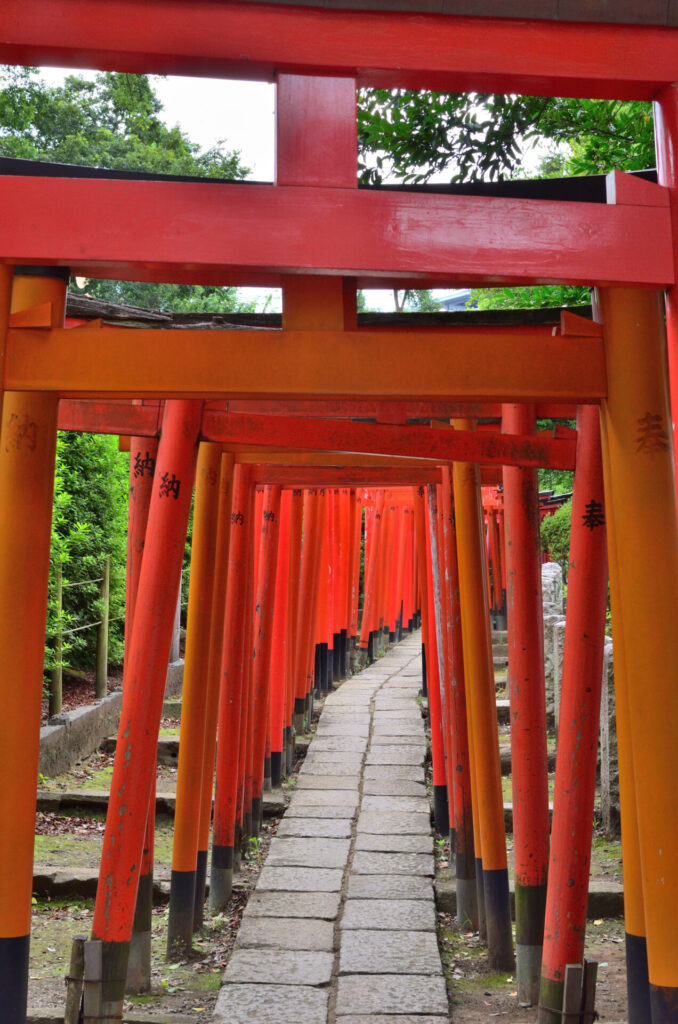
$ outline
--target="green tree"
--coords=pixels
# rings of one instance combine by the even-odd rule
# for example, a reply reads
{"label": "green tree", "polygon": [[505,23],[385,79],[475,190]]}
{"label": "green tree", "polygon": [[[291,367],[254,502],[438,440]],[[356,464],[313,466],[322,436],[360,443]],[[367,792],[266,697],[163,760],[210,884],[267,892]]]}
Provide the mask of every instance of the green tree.
{"label": "green tree", "polygon": [[379,184],[391,177],[406,183],[428,182],[433,175],[448,174],[450,183],[521,177],[525,149],[535,143],[568,147],[565,156],[554,149],[545,162],[545,175],[602,173],[612,169],[631,170],[654,166],[653,122],[650,103],[553,98],[478,93],[452,94],[395,90],[363,90],[360,95],[359,124],[360,172],[363,183]]}
{"label": "green tree", "polygon": [[567,580],[569,564],[570,532],[571,528],[572,502],[571,500],[562,505],[552,516],[545,517],[540,527],[542,549],[550,554],[551,559],[559,563],[563,571],[563,579]]}

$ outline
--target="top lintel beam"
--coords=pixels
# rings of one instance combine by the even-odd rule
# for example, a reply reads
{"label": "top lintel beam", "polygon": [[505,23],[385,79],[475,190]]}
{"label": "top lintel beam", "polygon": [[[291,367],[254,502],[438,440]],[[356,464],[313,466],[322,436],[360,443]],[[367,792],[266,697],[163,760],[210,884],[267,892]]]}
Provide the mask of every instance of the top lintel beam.
{"label": "top lintel beam", "polygon": [[591,24],[466,17],[405,12],[330,10],[270,4],[226,3],[220,0],[147,0],[143,3],[112,0],[3,0],[0,16],[0,61],[13,64],[87,67],[130,72],[269,80],[279,72],[357,77],[358,86],[424,88],[447,91],[518,92],[524,94],[642,99],[651,99],[662,86],[678,79],[677,28],[646,25]]}

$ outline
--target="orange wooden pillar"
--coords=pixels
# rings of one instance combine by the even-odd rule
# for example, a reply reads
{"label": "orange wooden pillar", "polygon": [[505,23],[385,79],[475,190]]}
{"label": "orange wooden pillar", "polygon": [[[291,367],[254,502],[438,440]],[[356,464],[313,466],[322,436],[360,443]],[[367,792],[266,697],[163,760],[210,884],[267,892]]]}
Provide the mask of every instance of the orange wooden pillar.
{"label": "orange wooden pillar", "polygon": [[[496,712],[496,705],[484,560],[484,544],[480,498],[479,470],[477,464],[455,463],[453,471],[463,637],[464,662],[474,776],[477,795],[478,822],[482,860],[482,882],[490,963],[500,970],[510,970],[514,967],[503,806]],[[461,429],[473,426],[465,421],[457,421]]]}
{"label": "orange wooden pillar", "polygon": [[231,513],[234,467],[234,456],[230,453],[222,453],[220,463],[218,518],[215,557],[215,568],[212,601],[208,665],[207,669],[208,683],[202,763],[202,779],[199,817],[198,846],[196,861],[196,894],[194,910],[194,931],[201,927],[203,922],[209,841],[212,815],[212,798],[214,783],[217,727],[224,634],[224,627],[231,527]]}
{"label": "orange wooden pillar", "polygon": [[224,909],[230,899],[234,864],[234,848],[236,844],[236,827],[239,822],[238,783],[244,756],[242,745],[242,719],[246,712],[245,662],[248,584],[250,547],[249,538],[252,525],[252,472],[249,466],[237,465],[234,470],[230,521],[230,535],[225,603],[221,668],[221,685],[218,703],[218,733],[210,889],[210,912],[217,913]]}
{"label": "orange wooden pillar", "polygon": [[306,650],[309,641],[307,635],[311,630],[311,643],[315,637],[314,617],[312,611],[313,574],[315,570],[315,551],[320,549],[321,541],[319,526],[319,497],[316,489],[311,489],[304,492],[303,517],[303,539],[302,543],[298,598],[296,603],[297,611],[294,624],[296,628],[294,671],[294,692],[293,725],[296,733],[303,733],[307,689],[306,666]]}
{"label": "orange wooden pillar", "polygon": [[354,650],[358,642],[358,626],[361,556],[361,552],[363,536],[363,516],[362,493],[357,491],[351,491],[353,508],[352,517],[351,554],[350,561],[350,589],[349,593],[350,611],[349,636],[351,647]]}
{"label": "orange wooden pillar", "polygon": [[606,504],[612,515],[616,537],[614,557],[609,560],[613,581],[613,630],[617,613],[621,612],[643,887],[652,1024],[674,1024],[678,1019],[678,960],[675,955],[676,911],[678,904],[678,809],[674,800],[678,784],[678,702],[676,696],[678,661],[675,632],[678,615],[678,536],[676,528],[675,478],[671,437],[662,295],[654,292],[629,289],[600,289],[599,296],[605,343],[608,395],[601,406],[603,454],[606,478]]}
{"label": "orange wooden pillar", "polygon": [[254,705],[254,628],[255,600],[258,583],[259,551],[259,529],[262,518],[263,506],[263,491],[256,489],[254,495],[254,506],[253,527],[249,532],[250,555],[252,570],[248,575],[247,616],[245,630],[244,664],[246,692],[243,720],[244,729],[242,742],[244,754],[241,760],[242,784],[242,847],[254,833],[253,829],[252,806],[254,791],[254,736],[255,728]]}
{"label": "orange wooden pillar", "polygon": [[174,829],[167,946],[168,956],[180,956],[190,949],[192,944],[201,799],[207,699],[211,620],[219,502],[220,445],[210,442],[201,442],[198,453],[187,621],[186,651],[182,695],[182,704]]}
{"label": "orange wooden pillar", "polygon": [[539,1024],[560,1024],[566,964],[583,963],[592,835],[608,577],[599,412],[595,406],[580,406],[577,424],[577,453],[574,486],[568,584],[568,596],[553,816],[539,1004]]}
{"label": "orange wooden pillar", "polygon": [[202,402],[172,401],[167,403],[159,449],[128,662],[128,677],[124,691],[94,915],[92,937],[102,943],[102,973],[92,983],[98,982],[102,1020],[120,1019],[145,828],[155,768],[155,757],[176,601],[176,580],[181,569],[194,476],[198,434],[202,413]]}
{"label": "orange wooden pillar", "polygon": [[[537,470],[506,465],[503,470],[506,541],[508,640],[508,688],[510,701],[516,927],[516,971],[519,1003],[536,1004],[539,1000],[540,976],[549,852],[549,821],[541,568]],[[503,405],[502,432],[530,436],[535,433],[536,423],[534,405]]]}
{"label": "orange wooden pillar", "polygon": [[478,903],[473,823],[473,808],[471,782],[471,768],[467,720],[465,679],[455,521],[451,469],[444,465],[442,472],[443,541],[445,546],[446,576],[449,596],[451,677],[449,708],[450,727],[453,734],[453,761],[447,776],[452,781],[453,798],[449,805],[453,808],[454,819],[449,824],[454,827],[454,857],[457,905],[457,920],[462,927],[469,923],[473,928],[478,928]]}
{"label": "orange wooden pillar", "polygon": [[[0,971],[3,1018],[14,1023],[25,1020],[28,979],[33,873],[33,853],[40,732],[45,626],[46,620],[57,421],[57,395],[37,392],[4,392],[0,441],[0,649],[3,667],[1,690],[3,711],[0,723]],[[63,326],[67,273],[60,268],[28,268],[25,273],[18,268],[12,286],[11,309],[16,312],[50,301],[52,326]],[[0,292],[0,337],[4,336],[7,320],[7,303],[10,274],[5,271]]]}

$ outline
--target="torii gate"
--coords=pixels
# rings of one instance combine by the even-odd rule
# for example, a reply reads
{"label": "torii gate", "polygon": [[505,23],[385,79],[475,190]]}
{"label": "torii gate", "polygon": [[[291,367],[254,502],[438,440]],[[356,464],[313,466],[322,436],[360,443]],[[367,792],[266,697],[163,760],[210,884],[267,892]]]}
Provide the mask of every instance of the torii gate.
{"label": "torii gate", "polygon": [[[0,739],[3,776],[11,782],[0,795],[3,984],[20,1020],[28,957],[34,788],[49,538],[51,479],[59,397],[421,399],[601,403],[616,636],[623,637],[633,771],[623,798],[637,813],[642,882],[633,969],[647,952],[653,1024],[678,1021],[678,977],[673,938],[678,900],[678,780],[675,623],[678,611],[678,549],[661,290],[675,285],[675,237],[670,216],[676,188],[678,37],[674,2],[628,3],[623,25],[593,0],[540,4],[515,1],[508,19],[478,15],[475,3],[414,4],[353,0],[306,4],[164,0],[139,5],[119,0],[7,0],[0,15],[0,57],[7,62],[91,66],[137,72],[204,74],[268,79],[278,84],[276,185],[269,186],[8,176],[0,198],[0,348],[4,393],[0,468],[0,652],[7,682]],[[357,189],[355,91],[361,85],[657,100],[660,186],[616,175],[606,205]],[[429,287],[435,284],[574,281],[597,286],[601,330],[574,337],[431,330],[413,333],[355,328],[355,286]],[[197,332],[62,330],[67,269],[82,275],[222,284],[283,285],[283,331],[201,335]],[[49,327],[7,327],[14,265],[38,270],[16,275],[12,301],[17,312],[50,302]],[[103,912],[94,926],[108,951],[104,971],[116,986],[128,938],[108,934]],[[669,290],[669,358],[675,359],[676,320]],[[114,880],[100,893],[103,904],[119,897]],[[199,418],[186,412],[195,437]]]}

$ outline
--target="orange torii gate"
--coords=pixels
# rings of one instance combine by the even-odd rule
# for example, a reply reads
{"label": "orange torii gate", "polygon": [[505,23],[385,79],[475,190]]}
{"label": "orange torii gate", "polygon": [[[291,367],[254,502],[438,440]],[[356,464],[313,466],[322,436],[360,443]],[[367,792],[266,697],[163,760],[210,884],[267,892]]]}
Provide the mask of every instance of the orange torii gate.
{"label": "orange torii gate", "polygon": [[[28,956],[34,795],[54,443],[60,398],[167,398],[159,461],[166,475],[166,492],[154,493],[150,513],[159,544],[177,560],[204,399],[377,399],[600,404],[614,627],[624,657],[616,686],[627,717],[620,742],[627,870],[627,916],[629,964],[637,998],[629,1017],[664,1024],[678,1020],[678,980],[673,939],[678,892],[678,814],[672,802],[678,780],[675,623],[678,606],[678,544],[661,290],[674,285],[675,120],[678,41],[673,4],[626,5],[628,24],[618,24],[595,3],[573,3],[562,13],[526,2],[511,9],[521,20],[466,16],[469,4],[448,4],[451,15],[370,9],[370,1],[327,3],[319,10],[294,5],[156,0],[145,5],[91,0],[7,0],[0,15],[0,55],[5,61],[98,66],[123,70],[232,75],[275,80],[278,87],[277,184],[262,185],[7,175],[0,198],[0,356],[4,393],[0,458],[0,650],[8,681],[0,740],[4,785],[0,798],[0,955],[11,1020],[23,1019]],[[611,179],[607,203],[357,189],[355,91],[357,85],[657,99],[662,187],[618,174]],[[368,285],[417,287],[466,282],[578,281],[598,287],[597,328],[568,326],[568,338],[533,331],[378,330],[356,327],[355,288]],[[283,285],[283,331],[224,332],[62,329],[67,270],[83,275],[209,283]],[[124,814],[148,806],[151,773],[132,758],[128,775],[120,753],[114,786],[126,791],[125,804],[112,797],[93,934],[103,942],[102,1018],[119,1019],[131,925],[131,867],[139,862],[143,837],[125,826]],[[138,606],[166,610],[158,629],[135,627],[129,658],[138,677],[161,662],[170,607],[157,555],[143,562]],[[505,955],[507,878],[489,819],[482,842],[487,849],[488,939],[496,955]],[[458,528],[466,533],[459,579],[479,580],[479,529],[473,513],[473,478],[464,462],[454,465]],[[482,634],[468,645],[473,723],[484,722]],[[139,730],[153,731],[157,694],[135,708]],[[469,623],[479,623],[477,588],[460,599]],[[24,323],[7,329],[10,310],[25,312]],[[35,307],[42,307],[50,324],[35,324]],[[669,303],[669,335],[673,339],[676,318]],[[9,617],[17,604],[24,612],[20,624]],[[546,989],[557,994],[559,979],[550,977]]]}

